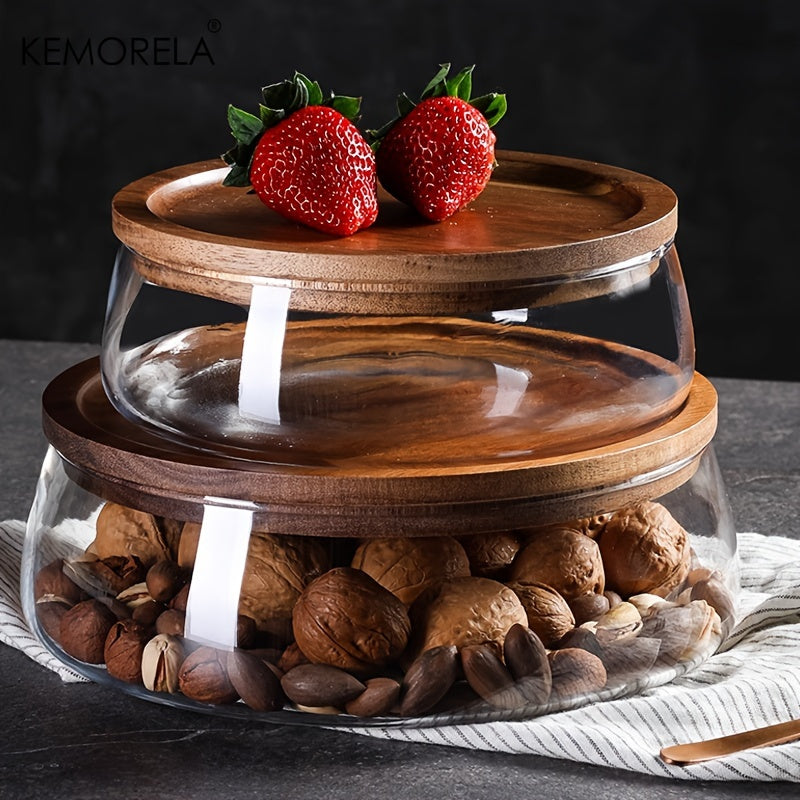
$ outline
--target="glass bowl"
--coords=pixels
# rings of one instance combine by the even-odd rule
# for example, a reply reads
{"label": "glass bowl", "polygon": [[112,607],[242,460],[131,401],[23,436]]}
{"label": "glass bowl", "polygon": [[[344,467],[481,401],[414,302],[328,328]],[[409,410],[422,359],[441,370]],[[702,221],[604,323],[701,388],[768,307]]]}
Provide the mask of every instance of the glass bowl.
{"label": "glass bowl", "polygon": [[684,405],[666,421],[615,444],[576,449],[568,443],[545,457],[476,465],[432,463],[415,469],[373,468],[367,472],[324,463],[290,467],[270,461],[199,450],[128,420],[113,408],[103,390],[97,358],[63,372],[43,394],[44,429],[50,443],[28,522],[22,565],[22,602],[28,623],[55,655],[84,676],[148,700],[215,714],[295,724],[418,726],[528,717],[628,694],[668,681],[713,654],[733,621],[737,574],[734,526],[711,444],[716,423],[716,394],[708,381],[695,373]]}
{"label": "glass bowl", "polygon": [[345,469],[415,469],[429,463],[468,468],[477,461],[499,467],[522,458],[544,458],[567,446],[577,449],[613,444],[659,424],[681,409],[693,378],[694,347],[691,317],[675,244],[677,201],[671,190],[653,178],[591,162],[505,151],[485,192],[469,207],[440,224],[423,223],[397,201],[384,196],[376,225],[347,238],[330,237],[288,222],[264,207],[253,194],[220,185],[227,169],[217,161],[186,165],[144,178],[119,191],[113,202],[113,228],[121,244],[110,289],[102,352],[102,377],[111,402],[125,417],[193,447],[243,458],[265,458],[287,466],[337,465]]}

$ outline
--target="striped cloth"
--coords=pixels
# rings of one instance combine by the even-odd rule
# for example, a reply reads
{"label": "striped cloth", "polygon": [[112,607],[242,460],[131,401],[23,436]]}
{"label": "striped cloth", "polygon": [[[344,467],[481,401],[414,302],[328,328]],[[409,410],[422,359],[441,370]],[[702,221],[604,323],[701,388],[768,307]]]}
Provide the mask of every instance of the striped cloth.
{"label": "striped cloth", "polygon": [[[336,728],[367,736],[509,753],[532,754],[629,770],[664,777],[705,780],[800,781],[800,742],[743,752],[686,768],[663,763],[657,754],[662,746],[711,738],[800,717],[800,541],[745,532],[738,536],[742,590],[738,599],[738,624],[718,652],[692,672],[630,698],[609,701],[525,721],[502,721],[412,729],[386,727]],[[27,629],[20,610],[19,593],[20,556],[24,527],[20,522],[0,523],[0,641],[23,650],[29,657],[57,673],[65,680],[84,680],[52,658]]]}

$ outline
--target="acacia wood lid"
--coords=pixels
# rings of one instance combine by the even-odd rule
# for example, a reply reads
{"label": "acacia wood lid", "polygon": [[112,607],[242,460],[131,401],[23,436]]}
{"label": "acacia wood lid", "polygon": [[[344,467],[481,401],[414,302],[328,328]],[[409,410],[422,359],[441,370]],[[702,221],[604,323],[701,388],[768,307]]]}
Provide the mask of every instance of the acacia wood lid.
{"label": "acacia wood lid", "polygon": [[371,536],[460,533],[527,527],[612,510],[626,504],[659,497],[688,481],[716,430],[717,394],[708,380],[696,373],[686,403],[670,419],[647,431],[611,445],[500,464],[472,464],[441,468],[434,463],[415,469],[352,472],[323,465],[296,467],[202,451],[165,439],[124,418],[110,405],[102,386],[98,359],[88,359],[53,379],[43,394],[43,424],[45,435],[67,463],[75,480],[101,497],[169,517],[199,521],[204,503],[229,500],[253,504],[260,529],[311,535]]}
{"label": "acacia wood lid", "polygon": [[[429,223],[381,190],[379,219],[373,226],[348,237],[333,237],[283,219],[246,189],[221,186],[228,169],[219,159],[180,166],[139,179],[118,192],[112,201],[112,225],[118,239],[137,255],[135,266],[144,278],[158,285],[241,304],[248,304],[253,283],[291,286],[293,308],[318,311],[360,313],[447,313],[529,306],[553,299],[554,287],[572,282],[572,294],[580,297],[614,290],[614,275],[639,270],[643,279],[653,268],[646,258],[673,239],[677,226],[677,198],[670,188],[652,178],[616,167],[555,156],[498,150],[498,165],[485,191],[465,209],[440,223]],[[575,280],[593,278],[577,288]]]}

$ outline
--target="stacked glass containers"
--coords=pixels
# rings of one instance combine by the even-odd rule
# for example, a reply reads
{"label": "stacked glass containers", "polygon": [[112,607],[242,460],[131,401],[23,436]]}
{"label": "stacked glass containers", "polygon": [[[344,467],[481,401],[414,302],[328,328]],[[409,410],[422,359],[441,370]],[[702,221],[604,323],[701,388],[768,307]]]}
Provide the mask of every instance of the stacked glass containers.
{"label": "stacked glass containers", "polygon": [[732,623],[736,575],[734,530],[711,443],[716,425],[716,396],[709,382],[695,372],[691,317],[675,244],[677,200],[659,181],[613,167],[547,156],[502,151],[491,183],[477,201],[442,224],[427,224],[387,197],[375,226],[347,239],[334,239],[283,221],[245,191],[221,187],[226,170],[216,162],[187,165],[139,180],[115,196],[112,221],[121,245],[112,280],[101,358],[75,366],[52,381],[43,398],[45,432],[51,444],[29,520],[23,567],[23,599],[29,622],[56,656],[92,679],[159,702],[269,720],[336,725],[418,725],[530,716],[632,692],[667,680],[711,655]]}

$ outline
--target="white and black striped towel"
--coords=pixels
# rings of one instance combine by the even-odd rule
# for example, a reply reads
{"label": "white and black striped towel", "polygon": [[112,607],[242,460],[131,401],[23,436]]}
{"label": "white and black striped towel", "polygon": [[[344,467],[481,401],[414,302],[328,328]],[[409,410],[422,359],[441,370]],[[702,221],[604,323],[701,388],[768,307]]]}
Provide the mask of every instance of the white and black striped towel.
{"label": "white and black striped towel", "polygon": [[[666,765],[658,756],[661,746],[710,738],[800,717],[800,541],[743,532],[738,538],[741,566],[740,622],[718,653],[692,672],[632,698],[609,701],[521,722],[492,722],[416,729],[356,728],[346,730],[375,737],[512,753],[532,754],[620,768],[664,777],[713,780],[800,781],[800,742],[753,750],[689,767]],[[58,673],[65,681],[84,680],[52,658],[26,627],[20,610],[19,593],[20,558],[24,526],[19,522],[0,523],[0,641],[25,651],[33,660]]]}

